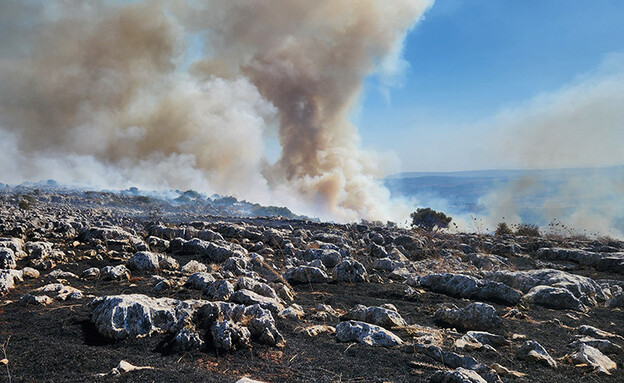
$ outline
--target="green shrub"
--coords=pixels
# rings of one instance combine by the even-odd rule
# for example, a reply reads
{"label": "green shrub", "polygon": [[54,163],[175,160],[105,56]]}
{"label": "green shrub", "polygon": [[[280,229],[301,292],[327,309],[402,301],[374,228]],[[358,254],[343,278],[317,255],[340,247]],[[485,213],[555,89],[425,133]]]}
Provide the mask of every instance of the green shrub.
{"label": "green shrub", "polygon": [[423,229],[427,231],[436,231],[442,228],[447,228],[449,224],[452,220],[452,217],[447,216],[442,212],[435,211],[430,208],[418,208],[416,212],[413,212],[410,216],[412,219],[412,227],[417,228]]}
{"label": "green shrub", "polygon": [[23,195],[22,198],[26,201],[31,204],[36,202],[36,200],[33,196],[29,195]]}
{"label": "green shrub", "polygon": [[138,196],[133,198],[135,203],[144,204],[150,204],[154,201],[149,197],[147,196]]}
{"label": "green shrub", "polygon": [[30,210],[31,206],[29,202],[28,201],[24,199],[20,199],[18,203],[19,208],[23,210]]}
{"label": "green shrub", "polygon": [[497,227],[496,232],[495,230],[495,235],[500,236],[507,235],[511,235],[514,233],[513,232],[505,222],[500,222]]}
{"label": "green shrub", "polygon": [[527,224],[523,224],[518,226],[515,232],[515,234],[520,236],[535,237],[540,237],[541,235],[539,228],[537,225]]}
{"label": "green shrub", "polygon": [[294,214],[286,207],[269,206],[262,206],[258,204],[254,204],[251,209],[251,215],[255,216],[266,217],[277,217],[279,216],[287,218],[293,218]]}
{"label": "green shrub", "polygon": [[201,197],[200,193],[194,190],[188,190],[184,192],[183,191],[182,195],[190,199],[198,199]]}

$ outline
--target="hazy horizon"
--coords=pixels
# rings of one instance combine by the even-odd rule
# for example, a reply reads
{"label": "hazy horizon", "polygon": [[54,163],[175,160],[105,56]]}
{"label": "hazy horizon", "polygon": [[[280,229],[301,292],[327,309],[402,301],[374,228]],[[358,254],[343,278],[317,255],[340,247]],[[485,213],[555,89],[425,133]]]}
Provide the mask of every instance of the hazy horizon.
{"label": "hazy horizon", "polygon": [[[290,208],[303,214],[339,221],[402,219],[421,202],[394,198],[382,181],[389,175],[408,172],[605,167],[624,164],[624,22],[624,4],[607,1],[468,2],[456,0],[350,0],[234,2],[227,0],[162,2],[154,0],[101,0],[86,2],[49,2],[40,0],[0,1],[0,181],[11,184],[48,179],[120,190],[134,185],[148,190],[191,189]],[[623,194],[623,184],[593,173],[591,182],[570,178],[558,197],[572,199],[580,192],[598,199]],[[506,199],[527,191],[525,184],[500,192]]]}

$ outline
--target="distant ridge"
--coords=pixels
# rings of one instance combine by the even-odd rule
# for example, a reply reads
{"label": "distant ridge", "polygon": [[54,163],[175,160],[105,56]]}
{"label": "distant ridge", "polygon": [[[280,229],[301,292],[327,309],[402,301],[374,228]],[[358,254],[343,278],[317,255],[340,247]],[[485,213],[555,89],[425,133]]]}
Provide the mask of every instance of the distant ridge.
{"label": "distant ridge", "polygon": [[549,169],[534,169],[530,170],[512,169],[502,169],[480,170],[442,172],[404,172],[391,175],[385,179],[401,179],[427,177],[441,177],[464,178],[515,178],[525,176],[542,176],[544,177],[573,176],[596,174],[605,174],[624,175],[624,165],[588,168],[571,168]]}

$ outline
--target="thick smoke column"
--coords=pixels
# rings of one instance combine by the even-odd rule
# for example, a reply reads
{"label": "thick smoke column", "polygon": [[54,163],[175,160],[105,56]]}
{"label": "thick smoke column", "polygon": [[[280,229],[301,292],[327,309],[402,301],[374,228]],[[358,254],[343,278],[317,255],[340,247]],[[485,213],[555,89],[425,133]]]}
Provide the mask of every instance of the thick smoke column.
{"label": "thick smoke column", "polygon": [[[382,174],[377,156],[361,151],[357,131],[346,118],[361,91],[363,79],[380,68],[398,67],[403,37],[432,2],[423,0],[336,0],[316,1],[292,0],[240,1],[218,0],[201,2],[189,1],[168,2],[148,1],[121,5],[117,2],[44,2],[4,1],[0,5],[3,33],[0,51],[0,134],[2,139],[0,159],[5,182],[53,177],[112,185],[133,184],[181,188],[192,187],[271,203],[300,204],[298,208],[339,219],[389,218],[389,193],[377,180]],[[276,164],[266,162],[264,138],[276,126],[282,153]]]}

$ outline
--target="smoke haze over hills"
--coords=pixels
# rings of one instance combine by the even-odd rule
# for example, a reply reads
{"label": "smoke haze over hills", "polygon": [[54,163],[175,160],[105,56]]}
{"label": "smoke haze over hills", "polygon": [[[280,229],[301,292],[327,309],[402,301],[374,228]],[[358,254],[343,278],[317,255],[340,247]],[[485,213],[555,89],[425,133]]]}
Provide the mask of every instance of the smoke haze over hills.
{"label": "smoke haze over hills", "polygon": [[[65,1],[61,2],[5,1],[0,6],[3,28],[0,64],[0,122],[2,178],[6,182],[54,178],[61,181],[120,187],[138,184],[147,187],[188,188],[233,195],[266,203],[289,205],[299,211],[334,219],[391,218],[393,208],[388,192],[378,180],[383,176],[385,159],[361,149],[357,130],[346,118],[361,92],[363,79],[378,70],[391,77],[401,67],[400,56],[404,36],[432,2],[403,0],[389,2],[378,0],[233,2],[217,0],[208,2],[180,1],[173,2],[145,1],[128,3]],[[276,131],[282,152],[274,165],[266,160],[265,137]],[[194,59],[197,44],[203,54]]]}

